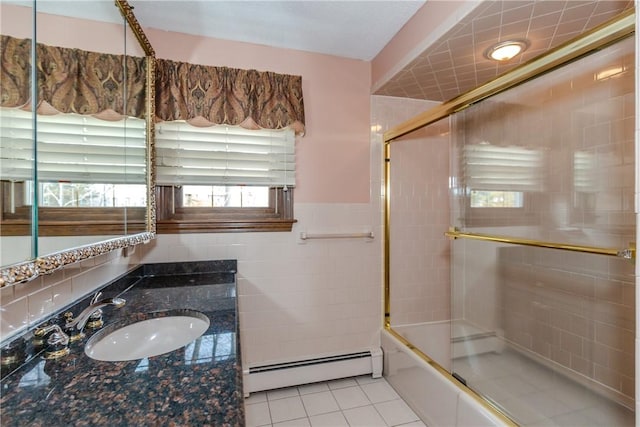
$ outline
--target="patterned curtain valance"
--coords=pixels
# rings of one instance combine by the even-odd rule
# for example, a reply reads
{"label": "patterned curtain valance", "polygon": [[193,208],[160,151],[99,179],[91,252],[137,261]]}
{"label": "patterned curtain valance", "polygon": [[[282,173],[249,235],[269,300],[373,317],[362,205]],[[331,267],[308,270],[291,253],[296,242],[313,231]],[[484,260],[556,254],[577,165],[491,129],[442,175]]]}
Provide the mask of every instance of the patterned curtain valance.
{"label": "patterned curtain valance", "polygon": [[[38,103],[45,101],[57,110],[64,113],[95,114],[110,110],[122,115],[141,118],[145,117],[145,89],[146,67],[145,58],[102,53],[36,44],[36,53],[38,89]],[[31,40],[2,35],[0,41],[2,64],[0,76],[0,106],[5,107],[20,107],[29,103],[31,98]],[[126,94],[126,108],[125,103],[124,94]]]}
{"label": "patterned curtain valance", "polygon": [[199,65],[160,59],[156,61],[156,117],[163,121],[181,120],[203,122],[208,125],[219,124],[239,125],[246,128],[280,129],[290,127],[298,134],[304,134],[304,110],[301,77],[258,71]]}

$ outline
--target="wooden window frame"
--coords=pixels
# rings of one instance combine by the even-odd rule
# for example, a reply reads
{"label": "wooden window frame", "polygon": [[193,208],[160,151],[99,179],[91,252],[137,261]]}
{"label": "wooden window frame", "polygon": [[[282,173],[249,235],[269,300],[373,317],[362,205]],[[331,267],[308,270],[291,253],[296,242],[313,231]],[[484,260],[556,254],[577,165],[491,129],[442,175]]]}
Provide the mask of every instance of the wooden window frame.
{"label": "wooden window frame", "polygon": [[[238,232],[290,232],[295,221],[293,217],[293,189],[289,188],[285,193],[282,187],[272,187],[269,192],[269,207],[259,208],[196,208],[182,207],[181,187],[163,186],[156,186],[156,227],[159,234]],[[75,207],[64,208],[58,207],[38,207],[38,236],[116,235],[122,235],[125,231],[123,225],[125,208]],[[4,185],[0,185],[0,236],[20,236],[31,235],[31,206],[24,205],[16,207],[12,213],[4,211],[9,204],[8,195]],[[142,232],[146,231],[146,207],[126,207],[127,234]]]}
{"label": "wooden window frame", "polygon": [[293,216],[293,188],[288,188],[286,193],[282,187],[272,187],[269,191],[269,207],[259,208],[201,207],[182,207],[182,187],[166,186],[156,186],[156,203],[157,233],[162,234],[239,232],[290,232],[293,225],[296,221]]}

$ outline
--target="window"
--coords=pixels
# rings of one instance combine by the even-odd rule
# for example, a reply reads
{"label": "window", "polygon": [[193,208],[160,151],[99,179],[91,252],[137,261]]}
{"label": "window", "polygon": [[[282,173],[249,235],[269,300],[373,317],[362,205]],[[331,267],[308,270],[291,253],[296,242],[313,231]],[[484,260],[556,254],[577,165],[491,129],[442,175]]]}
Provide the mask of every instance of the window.
{"label": "window", "polygon": [[528,223],[530,217],[527,213],[527,204],[533,196],[543,190],[543,182],[541,174],[543,163],[543,156],[541,151],[519,146],[498,146],[485,141],[477,144],[466,145],[463,150],[463,160],[464,182],[466,189],[468,211],[466,217],[469,226],[488,226],[507,223],[513,225],[519,222]]}
{"label": "window", "polygon": [[159,233],[171,233],[225,231],[290,231],[293,223],[293,188],[295,184],[295,158],[294,154],[295,136],[293,130],[249,130],[236,126],[226,126],[196,127],[181,120],[157,124],[156,138],[157,220]]}
{"label": "window", "polygon": [[255,207],[269,207],[269,187],[263,186],[184,186],[183,195],[182,206],[187,207],[209,207],[213,208],[226,207],[246,208]]}
{"label": "window", "polygon": [[[70,208],[79,207],[146,207],[146,186],[142,185],[85,183],[47,182],[40,182],[38,194],[39,198],[38,208],[59,207],[66,207]],[[33,185],[32,181],[28,181],[28,185]]]}
{"label": "window", "polygon": [[493,191],[471,190],[470,201],[470,208],[521,208],[524,206],[523,197],[523,192],[515,191]]}

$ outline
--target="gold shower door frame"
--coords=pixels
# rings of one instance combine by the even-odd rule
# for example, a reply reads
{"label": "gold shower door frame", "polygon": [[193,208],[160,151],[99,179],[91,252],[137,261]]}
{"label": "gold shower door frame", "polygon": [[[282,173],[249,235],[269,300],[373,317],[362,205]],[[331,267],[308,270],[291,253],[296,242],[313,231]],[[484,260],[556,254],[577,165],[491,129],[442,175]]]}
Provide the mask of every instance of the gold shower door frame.
{"label": "gold shower door frame", "polygon": [[391,144],[402,136],[436,122],[468,107],[475,103],[507,90],[550,71],[621,40],[634,34],[635,30],[635,9],[630,9],[609,21],[560,46],[505,73],[486,83],[400,124],[385,132],[383,136],[384,146],[383,152],[384,176],[384,310],[383,327],[399,341],[420,358],[438,371],[456,386],[508,425],[517,426],[515,422],[490,402],[458,381],[448,371],[394,330],[391,326],[390,301],[390,206],[391,201],[390,190],[390,176]]}

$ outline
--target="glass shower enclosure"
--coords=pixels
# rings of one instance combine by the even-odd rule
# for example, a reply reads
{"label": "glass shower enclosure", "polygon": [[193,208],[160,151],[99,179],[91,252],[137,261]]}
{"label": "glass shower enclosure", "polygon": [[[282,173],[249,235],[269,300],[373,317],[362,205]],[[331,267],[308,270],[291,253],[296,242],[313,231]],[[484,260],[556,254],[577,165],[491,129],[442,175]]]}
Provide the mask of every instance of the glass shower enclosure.
{"label": "glass shower enclosure", "polygon": [[634,425],[635,356],[635,170],[635,43],[633,37],[621,36],[552,67],[528,76],[506,90],[499,88],[453,112],[437,107],[426,125],[386,138],[386,216],[387,230],[386,325],[458,382],[461,386],[518,425]]}

